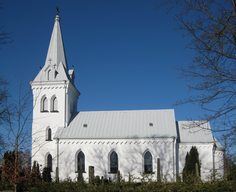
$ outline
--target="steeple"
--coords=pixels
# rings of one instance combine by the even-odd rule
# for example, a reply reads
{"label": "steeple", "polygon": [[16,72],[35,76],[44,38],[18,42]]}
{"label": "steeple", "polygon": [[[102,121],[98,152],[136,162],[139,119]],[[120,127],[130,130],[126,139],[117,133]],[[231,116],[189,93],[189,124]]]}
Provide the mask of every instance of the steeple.
{"label": "steeple", "polygon": [[69,80],[73,85],[74,83],[74,78],[75,78],[74,74],[74,70],[69,70],[68,67],[65,53],[60,24],[60,18],[58,14],[57,14],[55,18],[55,21],[53,29],[49,46],[45,63],[44,67],[41,70],[37,76],[34,80],[36,82],[54,81]]}
{"label": "steeple", "polygon": [[58,66],[61,61],[67,73],[68,69],[66,58],[63,41],[61,32],[60,23],[60,19],[59,15],[56,15],[55,20],[53,31],[52,33],[50,42],[46,59],[45,64],[45,66],[47,66],[51,64],[54,65]]}
{"label": "steeple", "polygon": [[[77,101],[80,93],[75,86],[74,83],[75,76],[74,69],[68,69],[62,37],[60,26],[60,18],[57,13],[49,45],[48,52],[46,58],[45,64],[36,77],[31,83],[32,88],[35,101],[35,107],[33,112],[35,119],[43,117],[44,121],[47,121],[48,126],[52,127],[56,127],[61,126],[66,127],[69,123],[72,115],[74,115],[77,111]],[[54,118],[54,120],[51,119]]]}

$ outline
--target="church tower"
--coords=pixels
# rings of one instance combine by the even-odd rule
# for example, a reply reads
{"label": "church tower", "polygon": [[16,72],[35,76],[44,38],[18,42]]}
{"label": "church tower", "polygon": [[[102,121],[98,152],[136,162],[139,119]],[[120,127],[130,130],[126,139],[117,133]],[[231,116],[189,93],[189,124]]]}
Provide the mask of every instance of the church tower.
{"label": "church tower", "polygon": [[44,67],[40,71],[36,77],[31,83],[31,86],[33,94],[33,111],[32,134],[32,162],[36,161],[44,167],[50,167],[53,175],[55,174],[56,164],[58,163],[56,158],[57,142],[54,136],[58,129],[62,127],[66,129],[71,119],[77,113],[77,102],[80,92],[76,88],[74,84],[74,79],[75,77],[73,69],[69,70],[68,67],[64,48],[60,25],[60,19],[59,15],[56,15],[52,34]]}

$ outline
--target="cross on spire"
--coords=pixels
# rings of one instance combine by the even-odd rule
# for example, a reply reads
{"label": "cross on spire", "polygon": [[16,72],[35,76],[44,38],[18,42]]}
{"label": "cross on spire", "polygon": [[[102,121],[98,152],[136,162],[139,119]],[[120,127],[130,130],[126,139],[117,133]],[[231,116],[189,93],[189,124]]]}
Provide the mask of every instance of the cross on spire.
{"label": "cross on spire", "polygon": [[56,8],[57,12],[57,16],[59,12],[59,7],[57,6]]}
{"label": "cross on spire", "polygon": [[50,57],[48,61],[50,62],[50,66],[51,64],[52,59]]}

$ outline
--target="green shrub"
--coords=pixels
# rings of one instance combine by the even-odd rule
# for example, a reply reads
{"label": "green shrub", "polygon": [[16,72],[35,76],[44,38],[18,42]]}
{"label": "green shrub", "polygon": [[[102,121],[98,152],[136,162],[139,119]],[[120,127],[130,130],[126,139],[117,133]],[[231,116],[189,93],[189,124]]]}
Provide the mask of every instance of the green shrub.
{"label": "green shrub", "polygon": [[[103,185],[102,179],[100,184],[88,184],[83,181],[77,181],[70,179],[63,181],[58,182],[60,183],[52,182],[46,182],[42,181],[41,183],[36,184],[30,188],[28,185],[27,191],[36,192],[42,192],[40,191],[47,192],[81,192],[79,191],[88,192],[97,192],[101,191],[117,192],[122,191],[126,192],[131,192],[152,191],[150,192],[157,191],[164,191],[168,192],[169,191],[173,192],[190,191],[206,192],[209,191],[236,191],[236,185],[234,181],[220,180],[213,182],[198,182],[200,183],[194,182],[190,183],[182,182],[170,182],[172,183],[164,182],[159,182],[153,181],[140,183],[130,182],[125,182],[122,178],[119,183],[118,180],[104,184]],[[192,180],[196,177],[194,175],[189,176]]]}

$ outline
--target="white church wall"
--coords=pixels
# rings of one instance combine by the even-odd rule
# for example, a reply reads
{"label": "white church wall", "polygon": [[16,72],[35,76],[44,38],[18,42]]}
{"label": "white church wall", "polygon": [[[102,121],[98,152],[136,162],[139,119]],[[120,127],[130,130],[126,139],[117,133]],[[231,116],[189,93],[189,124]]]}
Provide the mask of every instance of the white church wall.
{"label": "white church wall", "polygon": [[160,158],[161,169],[161,173],[163,177],[165,176],[169,181],[173,179],[173,172],[175,172],[175,162],[173,163],[173,147],[173,138],[167,138],[163,139],[159,139],[142,139],[138,140],[134,139],[126,139],[118,140],[120,139],[106,140],[87,140],[83,139],[77,140],[60,140],[59,143],[60,152],[59,157],[59,174],[60,180],[63,180],[70,177],[70,178],[75,179],[78,175],[76,172],[77,167],[76,162],[76,153],[79,149],[84,153],[85,157],[85,173],[83,175],[86,180],[88,177],[88,166],[94,166],[95,175],[104,176],[114,178],[115,174],[110,174],[109,161],[109,153],[113,150],[117,153],[118,157],[118,169],[127,182],[128,178],[128,172],[136,178],[136,181],[141,181],[138,179],[144,171],[144,155],[147,150],[152,154],[153,176],[153,180],[157,180],[157,159]]}
{"label": "white church wall", "polygon": [[47,167],[47,155],[51,154],[52,158],[52,170],[51,174],[52,178],[55,178],[56,170],[56,161],[57,163],[56,154],[57,156],[56,149],[56,143],[55,141],[51,141],[51,142],[46,141],[44,145],[40,147],[40,150],[36,151],[35,155],[32,158],[32,162],[37,161],[35,162],[39,163],[41,174],[42,172],[44,167]]}
{"label": "white church wall", "polygon": [[215,160],[214,158],[215,164],[215,174],[217,179],[225,178],[224,177],[224,151],[215,151],[214,156]]}
{"label": "white church wall", "polygon": [[212,152],[213,147],[213,143],[200,143],[192,144],[180,143],[179,146],[179,173],[182,173],[185,165],[185,158],[188,151],[189,153],[192,147],[192,146],[196,146],[198,150],[200,162],[201,164],[201,179],[204,180],[210,180],[211,175],[212,177],[213,165],[213,150]]}
{"label": "white church wall", "polygon": [[[62,85],[58,86],[57,85],[53,86],[51,85],[45,86],[44,84],[44,88],[36,87],[33,88],[34,101],[35,103],[33,111],[33,125],[38,126],[36,125],[42,126],[43,124],[45,125],[52,124],[57,130],[58,126],[63,126],[65,117],[64,115],[65,109],[65,90],[63,86]],[[51,109],[51,99],[55,95],[58,99],[58,112],[52,112]],[[42,112],[41,109],[41,98],[45,95],[47,98],[48,102],[47,104],[48,108],[48,112]]]}
{"label": "white church wall", "polygon": [[[57,130],[59,126],[64,126],[65,112],[65,107],[64,103],[65,99],[65,88],[61,85],[45,83],[42,88],[41,86],[32,86],[34,99],[33,117],[32,128],[32,161],[38,161],[42,168],[46,166],[46,154],[51,154],[54,162],[54,158],[56,155],[55,141],[53,141],[53,137]],[[47,104],[47,112],[42,112],[41,103],[41,97],[46,96],[48,101]],[[54,111],[53,113],[51,110],[51,100],[54,96],[57,97],[57,106],[58,112]],[[51,128],[51,137],[52,141],[46,141],[47,133],[46,128]]]}
{"label": "white church wall", "polygon": [[77,112],[77,103],[78,97],[76,92],[75,94],[75,89],[71,86],[73,85],[69,85],[67,90],[68,90],[66,102],[67,109],[65,110],[67,110],[66,113],[67,114],[66,121],[68,122],[67,124],[67,126],[70,121],[73,114]]}

